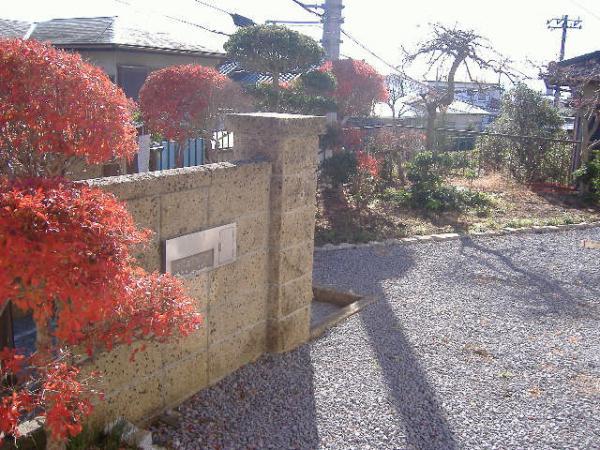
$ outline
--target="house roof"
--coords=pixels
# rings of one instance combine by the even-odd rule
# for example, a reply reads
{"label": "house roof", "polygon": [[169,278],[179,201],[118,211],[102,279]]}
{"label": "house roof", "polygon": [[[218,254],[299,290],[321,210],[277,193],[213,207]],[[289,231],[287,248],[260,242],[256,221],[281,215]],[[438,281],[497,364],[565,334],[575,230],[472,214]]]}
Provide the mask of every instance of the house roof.
{"label": "house roof", "polygon": [[450,104],[447,110],[447,114],[454,114],[477,115],[491,115],[492,113],[488,111],[471,104],[461,101],[456,100]]}
{"label": "house roof", "polygon": [[565,67],[574,65],[578,65],[584,63],[584,64],[589,62],[594,63],[600,63],[600,50],[592,52],[558,62],[558,66]]}
{"label": "house roof", "polygon": [[542,75],[546,83],[547,87],[564,86],[570,86],[579,84],[583,84],[591,82],[600,82],[600,50],[558,62],[552,62],[548,67],[548,72]]}
{"label": "house roof", "polygon": [[11,38],[19,38],[25,36],[28,30],[32,23],[21,21],[4,19],[0,19],[0,37]]}
{"label": "house roof", "polygon": [[[458,87],[469,87],[478,90],[482,88],[496,88],[500,89],[502,88],[500,84],[496,82],[470,81],[455,81],[455,85]],[[424,81],[427,85],[440,86],[447,86],[448,82],[445,80],[426,80]]]}
{"label": "house roof", "polygon": [[[219,72],[224,75],[228,76],[231,79],[244,85],[254,85],[262,83],[272,83],[272,76],[268,74],[252,72],[244,70],[240,65],[240,64],[234,61],[227,61],[219,67]],[[301,73],[285,73],[280,75],[280,82],[284,83],[292,81],[301,76]]]}
{"label": "house roof", "polygon": [[[456,100],[450,104],[446,112],[447,115],[467,115],[488,116],[492,115],[492,113],[476,106],[457,100]],[[413,96],[407,96],[402,98],[397,101],[397,110],[409,108],[406,116],[415,116],[418,112],[422,114],[425,110],[422,99],[415,95]],[[392,117],[391,108],[385,103],[376,103],[374,110],[374,116],[385,118]]]}
{"label": "house roof", "polygon": [[[56,19],[35,23],[30,38],[42,41],[48,41],[57,47],[68,49],[128,48],[149,51],[161,51],[165,52],[222,56],[222,39],[214,38],[210,32],[194,28],[187,33],[188,39],[181,39],[157,29],[152,29],[131,19],[127,19],[117,16],[108,17],[93,17]],[[0,37],[13,37],[26,26],[25,30],[20,37],[24,35],[30,24],[21,21],[16,25],[11,25],[12,21],[2,20],[0,26]]]}

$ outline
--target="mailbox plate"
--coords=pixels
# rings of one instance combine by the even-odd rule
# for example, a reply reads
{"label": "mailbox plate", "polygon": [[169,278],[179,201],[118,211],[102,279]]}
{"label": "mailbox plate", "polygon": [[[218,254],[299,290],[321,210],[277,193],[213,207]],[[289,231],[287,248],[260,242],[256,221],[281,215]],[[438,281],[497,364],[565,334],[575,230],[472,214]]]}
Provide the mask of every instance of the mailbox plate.
{"label": "mailbox plate", "polygon": [[164,241],[164,271],[173,275],[186,276],[191,274],[210,270],[235,261],[237,254],[237,225],[235,223],[193,233]]}

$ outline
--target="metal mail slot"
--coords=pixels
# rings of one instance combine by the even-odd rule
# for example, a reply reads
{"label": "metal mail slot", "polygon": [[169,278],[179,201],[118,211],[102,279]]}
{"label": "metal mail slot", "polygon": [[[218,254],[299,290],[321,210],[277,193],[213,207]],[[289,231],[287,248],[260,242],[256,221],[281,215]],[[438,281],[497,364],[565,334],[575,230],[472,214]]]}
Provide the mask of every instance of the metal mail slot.
{"label": "metal mail slot", "polygon": [[234,262],[237,256],[237,223],[227,225],[182,236],[164,241],[164,270],[168,273],[183,276],[199,272],[211,270],[220,266]]}

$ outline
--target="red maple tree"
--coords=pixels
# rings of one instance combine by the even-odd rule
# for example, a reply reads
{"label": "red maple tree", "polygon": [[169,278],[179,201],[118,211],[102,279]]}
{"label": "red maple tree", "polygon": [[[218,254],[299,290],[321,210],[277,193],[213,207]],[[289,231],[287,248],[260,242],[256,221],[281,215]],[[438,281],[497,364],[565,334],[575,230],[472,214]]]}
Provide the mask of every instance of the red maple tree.
{"label": "red maple tree", "polygon": [[[148,274],[136,267],[130,249],[148,238],[148,232],[138,230],[124,205],[111,194],[98,189],[56,178],[3,180],[0,185],[0,265],[3,269],[0,281],[0,309],[9,298],[20,310],[32,313],[37,332],[37,354],[26,363],[34,368],[38,383],[1,387],[0,433],[14,433],[23,411],[42,409],[52,441],[60,441],[81,431],[81,421],[91,410],[90,402],[79,397],[85,391],[77,379],[78,369],[68,361],[56,362],[56,354],[70,354],[75,347],[83,346],[89,354],[147,338],[162,342],[178,333],[186,335],[197,329],[200,319],[193,300],[185,295],[181,283],[170,275]],[[1,362],[4,378],[20,367],[14,355],[5,353]],[[30,386],[49,385],[54,388],[41,391]]]}
{"label": "red maple tree", "polygon": [[[5,348],[0,353],[0,379],[2,383],[0,390],[0,446],[7,435],[18,436],[18,426],[24,417],[38,414],[40,407],[45,411],[46,426],[51,432],[48,448],[52,448],[52,442],[56,442],[60,447],[65,437],[78,435],[83,430],[83,422],[92,410],[92,405],[87,395],[89,391],[85,381],[81,382],[79,369],[59,359],[41,365],[38,357],[26,357],[11,349]],[[19,381],[19,375],[28,372],[27,378]]]}
{"label": "red maple tree", "polygon": [[232,99],[232,92],[235,88],[230,80],[211,67],[206,67],[199,65],[181,65],[168,67],[151,73],[146,80],[140,91],[139,100],[141,112],[145,123],[151,131],[159,134],[166,139],[173,140],[178,144],[177,164],[180,168],[183,164],[183,150],[186,140],[202,136],[206,137],[208,143],[212,137],[213,121],[222,107]]}
{"label": "red maple tree", "polygon": [[[149,274],[136,266],[131,248],[148,240],[149,232],[138,230],[124,205],[111,194],[57,177],[43,178],[39,176],[64,173],[70,159],[79,156],[92,163],[106,162],[115,156],[131,156],[136,150],[135,131],[131,121],[132,105],[100,70],[82,61],[79,56],[56,50],[45,43],[0,39],[0,171],[5,175],[0,180],[0,312],[10,300],[21,310],[32,314],[37,330],[37,351],[30,358],[10,349],[0,349],[0,443],[9,436],[17,436],[19,423],[32,414],[45,416],[49,449],[64,448],[64,440],[81,432],[83,420],[91,413],[91,386],[80,376],[77,352],[83,347],[89,354],[144,339],[162,342],[176,335],[186,335],[197,329],[201,321],[193,300],[186,295],[180,282],[169,275]],[[143,345],[136,345],[131,354],[143,349]]]}
{"label": "red maple tree", "polygon": [[356,128],[347,128],[343,129],[341,142],[344,149],[348,151],[357,152],[365,148],[365,142],[367,135],[364,129]]}
{"label": "red maple tree", "polygon": [[86,62],[77,54],[55,49],[48,44],[32,40],[12,39],[0,39],[0,135],[0,173],[16,176],[62,175],[68,167],[68,162],[77,156],[83,157],[90,163],[99,163],[108,161],[115,157],[132,157],[137,148],[135,130],[131,118],[133,105],[119,88],[98,68]]}
{"label": "red maple tree", "polygon": [[363,151],[357,151],[357,169],[359,173],[363,173],[375,179],[379,175],[380,165],[379,161],[373,156]]}
{"label": "red maple tree", "polygon": [[375,103],[381,101],[386,101],[388,94],[385,83],[384,77],[377,72],[372,66],[365,62],[352,59],[342,59],[344,60],[328,61],[322,66],[320,70],[333,73],[337,81],[337,85],[333,95],[338,105],[338,111],[342,118],[353,116],[366,116],[370,114]]}

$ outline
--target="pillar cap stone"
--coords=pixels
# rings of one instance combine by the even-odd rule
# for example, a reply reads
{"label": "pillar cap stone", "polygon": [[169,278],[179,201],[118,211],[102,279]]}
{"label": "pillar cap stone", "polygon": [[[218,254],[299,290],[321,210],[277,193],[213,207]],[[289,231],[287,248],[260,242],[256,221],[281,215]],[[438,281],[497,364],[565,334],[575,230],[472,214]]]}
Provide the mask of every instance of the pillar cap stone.
{"label": "pillar cap stone", "polygon": [[257,112],[255,113],[244,113],[228,114],[226,117],[226,128],[231,128],[231,126],[255,129],[260,130],[261,127],[268,127],[267,129],[288,134],[321,134],[326,131],[326,116],[301,115],[281,113],[265,112]]}

